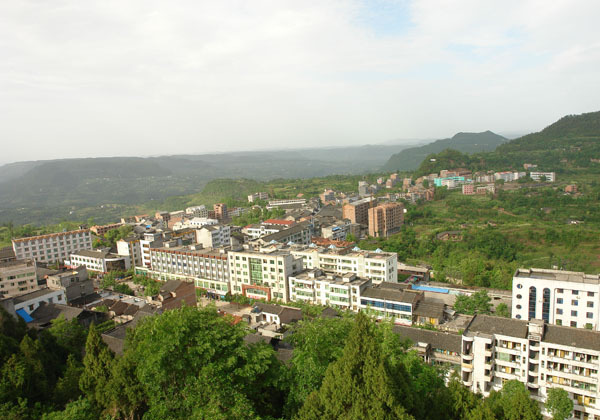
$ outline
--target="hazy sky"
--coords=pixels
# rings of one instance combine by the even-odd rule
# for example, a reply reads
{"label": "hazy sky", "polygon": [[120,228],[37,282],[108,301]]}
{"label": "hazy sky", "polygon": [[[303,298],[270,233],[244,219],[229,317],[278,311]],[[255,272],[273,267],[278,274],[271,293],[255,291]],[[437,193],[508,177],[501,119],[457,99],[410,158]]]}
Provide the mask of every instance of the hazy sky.
{"label": "hazy sky", "polygon": [[545,0],[489,1],[444,1],[226,0],[158,1],[146,0],[32,1],[6,0],[0,4],[0,162],[65,157],[197,153],[243,149],[378,143],[400,138],[442,138],[461,131],[535,132],[563,115],[600,110],[600,1]]}

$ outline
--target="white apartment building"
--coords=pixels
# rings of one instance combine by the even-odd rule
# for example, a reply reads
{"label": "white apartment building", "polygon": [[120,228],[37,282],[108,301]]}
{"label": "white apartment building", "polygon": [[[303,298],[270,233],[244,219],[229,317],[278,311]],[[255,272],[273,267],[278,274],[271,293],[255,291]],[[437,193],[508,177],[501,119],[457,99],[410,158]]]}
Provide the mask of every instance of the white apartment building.
{"label": "white apartment building", "polygon": [[306,204],[306,199],[302,198],[298,198],[296,199],[286,199],[274,200],[270,200],[266,208],[269,209],[275,208],[280,206],[295,205],[302,205]]}
{"label": "white apartment building", "polygon": [[151,248],[157,248],[162,247],[164,242],[163,235],[161,232],[145,232],[139,241],[140,246],[141,262],[141,266],[147,267],[151,267]]}
{"label": "white apartment building", "polygon": [[296,245],[280,247],[280,249],[287,249],[296,257],[302,257],[304,266],[306,269],[318,268],[326,271],[340,274],[353,273],[362,278],[367,278],[373,281],[374,284],[385,282],[397,283],[397,279],[398,261],[396,253],[390,253],[379,250],[371,251],[362,250],[357,247],[351,248],[338,248],[332,245],[326,248],[317,246],[312,244],[307,246],[302,246]]}
{"label": "white apartment building", "polygon": [[248,195],[248,202],[254,202],[258,200],[268,200],[268,193],[266,192],[259,192],[252,194]]}
{"label": "white apartment building", "polygon": [[218,248],[232,245],[231,244],[231,230],[229,225],[209,225],[196,230],[195,235],[195,240],[197,244],[202,244],[203,248]]}
{"label": "white apartment building", "polygon": [[202,248],[198,245],[187,246],[154,248],[150,250],[151,256],[151,268],[145,267],[136,267],[136,273],[146,275],[157,280],[165,281],[172,280],[181,280],[193,282],[196,287],[203,288],[216,295],[223,296],[230,290],[228,255],[225,249],[208,249]]}
{"label": "white apartment building", "polygon": [[216,219],[204,217],[193,217],[195,218],[185,220],[178,222],[173,225],[173,229],[174,231],[191,228],[194,229],[200,228],[204,226],[211,225],[215,225],[220,222]]}
{"label": "white apartment building", "polygon": [[32,259],[38,262],[47,262],[63,261],[68,258],[71,253],[81,250],[88,249],[92,249],[92,237],[91,232],[87,229],[56,233],[17,239],[12,239],[13,249],[17,259]]}
{"label": "white apartment building", "polygon": [[502,172],[498,172],[494,173],[494,178],[495,180],[499,180],[501,179],[505,182],[510,182],[515,181],[522,177],[526,176],[526,172],[517,172],[506,171]]}
{"label": "white apartment building", "polygon": [[108,250],[81,250],[70,255],[68,260],[66,260],[64,264],[74,269],[83,266],[88,270],[101,273],[106,273],[115,270],[123,271],[131,268],[131,263],[128,255],[111,254]]}
{"label": "white apartment building", "polygon": [[117,254],[125,256],[129,256],[130,260],[132,266],[142,266],[142,259],[140,243],[139,238],[135,237],[127,237],[116,242],[117,248]]}
{"label": "white apartment building", "polygon": [[36,273],[36,264],[34,260],[18,260],[16,261],[0,262],[0,298],[11,297],[27,293],[39,289]]}
{"label": "white apartment building", "polygon": [[289,276],[289,282],[290,300],[297,302],[299,301],[312,304],[334,306],[339,308],[352,310],[358,312],[360,308],[360,297],[365,288],[371,285],[371,280],[367,279],[359,278],[353,273],[347,273],[342,275],[328,274],[318,269],[311,269]]}
{"label": "white apartment building", "polygon": [[288,280],[289,276],[302,271],[302,258],[294,256],[288,252],[275,250],[255,251],[246,250],[229,252],[229,264],[232,294],[241,294],[249,298],[268,300],[276,299],[285,302],[289,301]]}
{"label": "white apartment building", "polygon": [[345,240],[349,230],[350,226],[349,221],[345,222],[342,222],[335,224],[329,226],[321,227],[321,236],[328,239],[335,240]]}
{"label": "white apartment building", "polygon": [[513,277],[512,300],[512,318],[527,320],[534,319],[541,319],[551,324],[600,330],[600,276],[587,274],[580,272],[530,268],[532,269],[518,269]]}
{"label": "white apartment building", "polygon": [[309,222],[305,221],[293,226],[259,238],[254,241],[255,245],[262,246],[273,243],[285,243],[302,244],[307,245],[311,243],[312,235],[312,227]]}
{"label": "white apartment building", "polygon": [[285,229],[286,227],[281,225],[277,225],[267,224],[262,223],[260,224],[254,224],[246,226],[241,230],[244,234],[248,235],[252,240],[260,238],[267,235],[273,234]]}
{"label": "white apartment building", "polygon": [[499,390],[507,380],[517,380],[526,385],[532,397],[539,402],[544,403],[551,388],[556,387],[563,388],[574,401],[574,419],[600,419],[600,403],[598,390],[600,363],[600,333],[588,330],[544,324],[542,320],[519,320],[481,315],[476,315],[463,333],[461,353],[461,381],[474,392],[481,392],[485,397],[493,390]]}
{"label": "white apartment building", "polygon": [[550,182],[555,182],[556,178],[556,176],[555,172],[530,172],[530,178],[535,181],[541,181],[543,176],[544,178],[545,176],[545,181]]}

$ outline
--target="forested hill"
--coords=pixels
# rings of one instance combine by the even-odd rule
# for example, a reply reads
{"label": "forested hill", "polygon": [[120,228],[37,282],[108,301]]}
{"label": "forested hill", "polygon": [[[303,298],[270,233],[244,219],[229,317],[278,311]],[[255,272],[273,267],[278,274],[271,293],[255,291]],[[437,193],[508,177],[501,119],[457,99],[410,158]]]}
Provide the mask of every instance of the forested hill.
{"label": "forested hill", "polygon": [[537,164],[539,170],[562,172],[575,171],[590,171],[594,173],[600,172],[600,112],[593,112],[584,114],[566,116],[539,132],[526,135],[500,145],[492,152],[468,154],[455,150],[447,150],[426,156],[417,170],[417,175],[423,175],[454,167],[465,167],[474,170],[522,170],[525,163]]}
{"label": "forested hill", "polygon": [[478,133],[458,133],[451,138],[443,139],[418,147],[409,148],[399,152],[391,156],[383,168],[384,171],[408,171],[417,169],[420,163],[431,153],[437,153],[447,149],[452,149],[463,152],[468,153],[491,151],[509,139],[489,131]]}

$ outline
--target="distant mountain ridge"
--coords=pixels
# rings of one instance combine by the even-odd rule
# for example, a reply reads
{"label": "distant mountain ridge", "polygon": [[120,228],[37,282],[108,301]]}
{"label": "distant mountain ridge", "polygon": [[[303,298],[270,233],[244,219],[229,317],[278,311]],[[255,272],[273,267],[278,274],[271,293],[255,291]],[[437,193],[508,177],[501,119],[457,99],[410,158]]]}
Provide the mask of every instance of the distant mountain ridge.
{"label": "distant mountain ridge", "polygon": [[492,132],[488,130],[480,133],[473,133],[461,132],[456,134],[451,138],[441,139],[422,146],[409,148],[403,150],[391,156],[382,169],[384,171],[411,171],[417,169],[423,160],[432,153],[438,153],[447,149],[451,149],[466,153],[474,153],[478,152],[491,151],[500,145],[508,141],[508,139]]}
{"label": "distant mountain ridge", "polygon": [[473,170],[523,170],[523,164],[528,163],[538,165],[538,170],[562,172],[573,171],[592,171],[596,173],[600,172],[600,111],[575,115],[570,115],[563,117],[539,132],[528,134],[500,145],[493,151],[480,153],[468,154],[455,150],[446,150],[428,155],[423,159],[416,175],[422,175],[459,166],[467,167]]}

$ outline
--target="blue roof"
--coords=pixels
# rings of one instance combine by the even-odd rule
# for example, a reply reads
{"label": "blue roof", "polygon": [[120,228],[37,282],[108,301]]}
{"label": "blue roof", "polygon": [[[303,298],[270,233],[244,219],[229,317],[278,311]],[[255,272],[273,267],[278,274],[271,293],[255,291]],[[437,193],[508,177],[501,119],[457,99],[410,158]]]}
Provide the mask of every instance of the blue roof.
{"label": "blue roof", "polygon": [[22,318],[23,318],[26,323],[32,322],[33,320],[29,314],[23,309],[19,309],[15,312]]}

